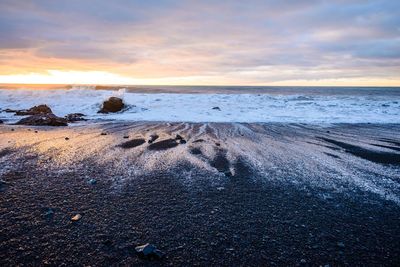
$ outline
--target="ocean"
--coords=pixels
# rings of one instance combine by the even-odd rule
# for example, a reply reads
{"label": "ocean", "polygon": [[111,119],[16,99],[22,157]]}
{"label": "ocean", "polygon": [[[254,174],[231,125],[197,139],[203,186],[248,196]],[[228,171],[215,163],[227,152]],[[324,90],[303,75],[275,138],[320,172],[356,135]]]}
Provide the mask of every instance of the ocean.
{"label": "ocean", "polygon": [[[232,86],[77,86],[70,85],[64,86],[47,85],[42,86],[0,85],[0,118],[11,124],[21,118],[9,113],[4,112],[5,109],[26,109],[38,104],[46,104],[51,107],[54,113],[60,117],[70,113],[84,113],[88,119],[98,121],[147,121],[220,122],[260,122],[311,123],[400,123],[400,87],[292,87]],[[97,114],[102,102],[110,96],[122,97],[127,107],[123,112],[112,114]]]}

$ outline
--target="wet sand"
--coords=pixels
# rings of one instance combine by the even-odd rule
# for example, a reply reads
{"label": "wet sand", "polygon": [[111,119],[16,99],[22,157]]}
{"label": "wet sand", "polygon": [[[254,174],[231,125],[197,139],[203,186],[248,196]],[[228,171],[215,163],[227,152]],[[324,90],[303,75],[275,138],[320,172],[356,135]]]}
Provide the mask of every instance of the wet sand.
{"label": "wet sand", "polygon": [[[0,266],[29,265],[87,265],[98,266],[121,265],[225,266],[340,265],[371,265],[395,266],[400,264],[400,124],[344,124],[325,126],[300,124],[170,123],[139,122],[135,123],[107,123],[55,128],[0,125]],[[167,255],[163,260],[150,262],[139,258],[135,255],[134,247],[148,242],[154,244]],[[71,218],[77,214],[83,215],[79,221],[72,222]]]}

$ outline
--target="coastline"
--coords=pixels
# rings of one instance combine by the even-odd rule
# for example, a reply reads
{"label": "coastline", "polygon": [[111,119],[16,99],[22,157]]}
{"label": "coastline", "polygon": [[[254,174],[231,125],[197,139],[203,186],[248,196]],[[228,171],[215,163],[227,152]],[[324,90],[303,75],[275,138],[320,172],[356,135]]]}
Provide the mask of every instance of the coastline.
{"label": "coastline", "polygon": [[[198,123],[154,122],[109,122],[56,128],[0,125],[1,232],[0,265],[111,265],[145,265],[150,263],[135,257],[134,246],[149,242],[155,244],[168,256],[158,264],[179,266],[190,265],[296,265],[300,264],[326,265],[399,265],[400,207],[399,195],[400,145],[397,135],[400,130],[400,124],[334,124],[330,125],[282,123]],[[78,213],[83,215],[79,222],[71,222],[71,217]],[[159,136],[151,145],[147,142],[153,133]],[[55,212],[50,218],[45,215],[49,208]],[[181,135],[185,143],[176,138]],[[96,184],[88,183],[95,178]],[[145,143],[135,141],[143,138]]]}

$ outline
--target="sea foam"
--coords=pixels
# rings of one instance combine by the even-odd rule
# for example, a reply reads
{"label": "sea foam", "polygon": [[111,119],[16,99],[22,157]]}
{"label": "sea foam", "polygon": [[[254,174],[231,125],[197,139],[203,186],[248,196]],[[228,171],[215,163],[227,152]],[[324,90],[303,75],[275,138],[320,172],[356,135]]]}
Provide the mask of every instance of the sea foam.
{"label": "sea foam", "polygon": [[[272,94],[233,94],[201,93],[197,94],[179,93],[133,93],[123,89],[117,90],[97,90],[93,87],[74,87],[70,89],[43,90],[23,89],[8,89],[0,90],[0,108],[3,110],[7,108],[14,109],[26,109],[39,104],[48,104],[56,115],[61,116],[71,113],[85,113],[89,119],[98,120],[148,121],[218,122],[278,122],[301,123],[400,123],[400,98],[387,95],[315,95],[293,94],[286,95]],[[102,102],[110,96],[122,97],[128,108],[124,112],[112,114],[97,114]],[[0,118],[10,123],[20,119],[11,113],[0,112]]]}

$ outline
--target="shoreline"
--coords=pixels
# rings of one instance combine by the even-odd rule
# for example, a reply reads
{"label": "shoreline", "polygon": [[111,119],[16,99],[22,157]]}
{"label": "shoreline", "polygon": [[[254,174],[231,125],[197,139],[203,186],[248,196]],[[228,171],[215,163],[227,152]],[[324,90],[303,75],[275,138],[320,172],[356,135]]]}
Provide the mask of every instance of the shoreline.
{"label": "shoreline", "polygon": [[[274,123],[228,123],[106,122],[55,128],[0,125],[0,214],[1,218],[0,265],[89,265],[104,266],[113,264],[128,265],[245,265],[375,265],[392,266],[400,263],[400,223],[400,187],[398,176],[400,169],[400,142],[398,135],[400,124],[338,124],[326,126],[306,124]],[[149,242],[167,254],[161,262],[150,262],[138,258],[134,252],[134,247]],[[83,216],[78,222],[71,222],[71,217],[79,213]],[[149,144],[150,137],[155,134],[159,136]],[[54,212],[50,217],[46,215],[49,209]]]}

